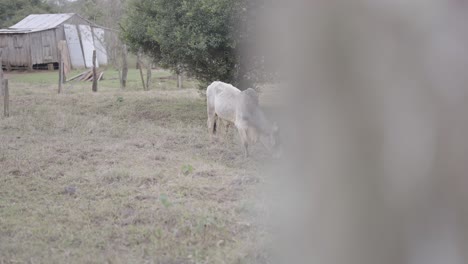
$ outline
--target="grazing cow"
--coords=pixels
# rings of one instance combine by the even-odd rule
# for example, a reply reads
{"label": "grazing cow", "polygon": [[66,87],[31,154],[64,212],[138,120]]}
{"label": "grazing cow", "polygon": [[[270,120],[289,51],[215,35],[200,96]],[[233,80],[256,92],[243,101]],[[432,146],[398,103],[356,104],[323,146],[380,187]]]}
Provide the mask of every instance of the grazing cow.
{"label": "grazing cow", "polygon": [[[217,120],[218,118],[235,125],[239,133],[245,156],[248,157],[248,145],[256,143],[259,139],[268,150],[272,150],[277,149],[278,127],[275,123],[271,123],[265,116],[259,105],[258,96],[255,90],[251,88],[241,91],[230,84],[224,83],[219,81],[215,81],[207,87],[207,101],[208,127],[211,133],[215,134],[217,129]],[[269,142],[265,143],[260,137],[268,137]]]}

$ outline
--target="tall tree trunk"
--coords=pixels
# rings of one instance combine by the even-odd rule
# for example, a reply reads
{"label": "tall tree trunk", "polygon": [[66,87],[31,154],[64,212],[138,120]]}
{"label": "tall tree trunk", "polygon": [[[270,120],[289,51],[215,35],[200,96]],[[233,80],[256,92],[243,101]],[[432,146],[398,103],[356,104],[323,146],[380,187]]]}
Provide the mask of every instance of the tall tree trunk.
{"label": "tall tree trunk", "polygon": [[141,57],[141,52],[138,52],[137,55],[137,65],[139,70],[142,83],[143,90],[146,90],[145,81],[143,73]]}

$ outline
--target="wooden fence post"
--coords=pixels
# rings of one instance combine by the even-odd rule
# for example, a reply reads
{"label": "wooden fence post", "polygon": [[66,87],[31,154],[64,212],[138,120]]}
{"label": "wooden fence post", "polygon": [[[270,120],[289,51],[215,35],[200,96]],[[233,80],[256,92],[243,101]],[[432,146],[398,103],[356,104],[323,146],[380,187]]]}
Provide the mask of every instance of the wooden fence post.
{"label": "wooden fence post", "polygon": [[93,81],[92,90],[93,92],[97,92],[98,87],[96,86],[98,86],[97,81],[98,78],[96,70],[96,50],[93,50]]}
{"label": "wooden fence post", "polygon": [[122,69],[121,84],[121,88],[125,88],[126,86],[128,70],[127,52],[127,47],[124,43],[123,47],[122,58]]}
{"label": "wooden fence post", "polygon": [[2,81],[3,85],[4,97],[4,115],[5,117],[9,117],[9,95],[8,80],[6,79]]}
{"label": "wooden fence post", "polygon": [[3,50],[0,49],[0,95],[4,96],[3,95],[4,93],[3,86],[3,81],[4,77],[3,70]]}
{"label": "wooden fence post", "polygon": [[60,94],[62,90],[63,78],[63,71],[64,73],[63,64],[62,53],[59,49],[59,76],[58,93]]}
{"label": "wooden fence post", "polygon": [[177,74],[177,78],[179,79],[177,79],[178,89],[182,89],[183,88],[182,81],[182,74],[181,72]]}
{"label": "wooden fence post", "polygon": [[182,76],[183,72],[180,66],[178,66],[177,69],[176,73],[177,75],[177,85],[178,89],[182,89],[183,87],[183,78]]}

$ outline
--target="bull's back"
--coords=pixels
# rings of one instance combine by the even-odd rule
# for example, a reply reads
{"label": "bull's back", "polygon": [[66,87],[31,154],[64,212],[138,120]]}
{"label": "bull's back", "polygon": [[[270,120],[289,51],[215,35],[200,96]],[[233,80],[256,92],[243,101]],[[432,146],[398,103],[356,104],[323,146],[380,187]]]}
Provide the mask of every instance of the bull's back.
{"label": "bull's back", "polygon": [[220,118],[234,123],[236,116],[236,106],[238,98],[240,94],[240,90],[229,84],[220,81],[216,81],[208,86],[207,91],[207,98],[208,104],[214,107],[215,112]]}

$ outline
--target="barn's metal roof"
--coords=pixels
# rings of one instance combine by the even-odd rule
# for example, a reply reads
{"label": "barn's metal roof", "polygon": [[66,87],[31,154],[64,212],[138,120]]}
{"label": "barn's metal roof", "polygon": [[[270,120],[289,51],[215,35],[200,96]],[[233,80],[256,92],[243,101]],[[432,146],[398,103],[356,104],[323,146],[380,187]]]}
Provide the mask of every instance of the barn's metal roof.
{"label": "barn's metal roof", "polygon": [[33,14],[29,15],[25,18],[11,27],[3,29],[0,29],[0,34],[22,34],[46,30],[55,28],[75,15],[74,13],[64,13],[62,14]]}
{"label": "barn's metal roof", "polygon": [[83,20],[88,22],[92,27],[97,27],[102,28],[107,30],[116,31],[116,30],[108,28],[102,27],[91,22],[82,17],[78,14],[72,13],[63,13],[61,14],[33,14],[29,15],[25,18],[19,22],[12,26],[8,28],[0,29],[0,34],[23,34],[35,32],[42,31],[55,28],[69,19],[75,15]]}
{"label": "barn's metal roof", "polygon": [[10,29],[27,29],[42,30],[51,29],[56,27],[70,18],[75,14],[71,13],[65,13],[63,14],[32,14],[28,16],[16,24],[10,27]]}

